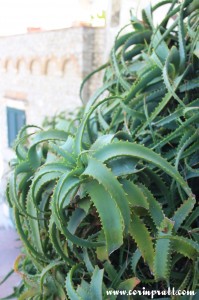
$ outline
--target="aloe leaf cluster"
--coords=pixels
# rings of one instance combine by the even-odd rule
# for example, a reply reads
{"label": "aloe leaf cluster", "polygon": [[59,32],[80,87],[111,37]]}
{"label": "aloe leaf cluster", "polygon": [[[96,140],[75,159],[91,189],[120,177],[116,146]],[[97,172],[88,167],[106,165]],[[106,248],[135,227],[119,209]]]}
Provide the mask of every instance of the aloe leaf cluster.
{"label": "aloe leaf cluster", "polygon": [[[130,24],[118,33],[108,62],[86,78],[81,87],[81,93],[85,84],[95,72],[104,70],[104,77],[102,86],[79,112],[73,118],[69,118],[58,128],[54,119],[52,128],[44,129],[32,126],[22,128],[15,145],[16,158],[12,163],[13,171],[10,177],[7,190],[7,198],[14,212],[16,226],[24,247],[23,255],[18,258],[15,264],[15,269],[22,277],[22,282],[15,292],[19,299],[69,299],[73,300],[102,299],[119,299],[115,294],[107,295],[107,291],[141,289],[162,291],[169,288],[198,291],[199,217],[198,199],[199,195],[199,126],[199,1],[186,0],[181,2],[173,1],[160,1],[155,7],[149,7],[142,12],[142,21],[133,16]],[[159,25],[154,25],[153,18],[159,7],[165,5],[168,10]]]}

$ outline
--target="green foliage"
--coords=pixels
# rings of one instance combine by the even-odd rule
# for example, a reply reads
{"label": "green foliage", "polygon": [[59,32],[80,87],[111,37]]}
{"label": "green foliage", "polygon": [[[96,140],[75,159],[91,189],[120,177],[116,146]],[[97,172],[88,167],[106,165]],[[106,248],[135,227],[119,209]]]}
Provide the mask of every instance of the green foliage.
{"label": "green foliage", "polygon": [[[7,191],[8,200],[14,211],[17,230],[24,245],[24,255],[15,269],[22,275],[22,285],[15,291],[19,299],[116,299],[115,295],[106,296],[106,290],[151,289],[162,290],[168,287],[177,289],[198,290],[199,216],[198,200],[199,194],[198,178],[199,174],[199,113],[199,65],[198,50],[199,2],[186,0],[179,4],[175,1],[164,1],[143,11],[143,21],[133,17],[127,33],[121,30],[117,36],[108,63],[98,69],[105,70],[103,85],[74,118],[63,119],[62,126],[58,128],[54,119],[49,129],[32,128],[32,133],[26,136],[23,129],[19,135],[15,146],[16,156]],[[153,25],[153,15],[159,7],[166,3],[170,5],[169,11],[158,26]],[[104,91],[108,97],[103,100]],[[89,80],[90,74],[85,81]]]}

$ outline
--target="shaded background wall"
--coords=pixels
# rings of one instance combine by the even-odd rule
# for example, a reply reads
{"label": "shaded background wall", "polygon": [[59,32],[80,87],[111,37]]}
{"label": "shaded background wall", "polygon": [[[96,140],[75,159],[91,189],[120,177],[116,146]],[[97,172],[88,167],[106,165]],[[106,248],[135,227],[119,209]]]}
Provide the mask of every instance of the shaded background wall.
{"label": "shaded background wall", "polygon": [[[79,94],[79,88],[84,76],[103,62],[104,32],[104,28],[80,27],[74,27],[66,29],[46,32],[43,32],[0,38],[0,56],[1,60],[0,65],[0,125],[1,131],[0,140],[2,152],[8,154],[4,156],[5,164],[11,157],[13,152],[10,146],[12,142],[12,132],[24,122],[41,126],[45,116],[51,116],[65,110],[71,110],[81,105]],[[85,91],[84,98],[88,99],[99,83],[99,75],[89,82],[90,84]]]}

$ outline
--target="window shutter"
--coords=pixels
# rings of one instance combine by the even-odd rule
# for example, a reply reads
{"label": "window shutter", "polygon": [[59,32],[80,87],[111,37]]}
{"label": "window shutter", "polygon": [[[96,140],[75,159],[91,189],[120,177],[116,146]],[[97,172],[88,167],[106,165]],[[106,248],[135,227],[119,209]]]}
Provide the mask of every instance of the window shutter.
{"label": "window shutter", "polygon": [[13,146],[13,142],[14,142],[20,129],[25,125],[26,121],[25,111],[9,107],[7,107],[7,118],[8,136],[8,146],[11,147]]}

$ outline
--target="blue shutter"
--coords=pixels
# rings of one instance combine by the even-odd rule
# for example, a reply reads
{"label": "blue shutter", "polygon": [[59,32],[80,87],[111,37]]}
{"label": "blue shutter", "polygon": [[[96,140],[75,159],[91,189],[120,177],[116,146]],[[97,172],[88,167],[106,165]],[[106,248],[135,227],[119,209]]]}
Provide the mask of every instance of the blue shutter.
{"label": "blue shutter", "polygon": [[26,121],[25,111],[9,107],[7,107],[7,119],[8,137],[8,143],[9,147],[12,147],[13,143],[15,140],[20,129],[25,125]]}

